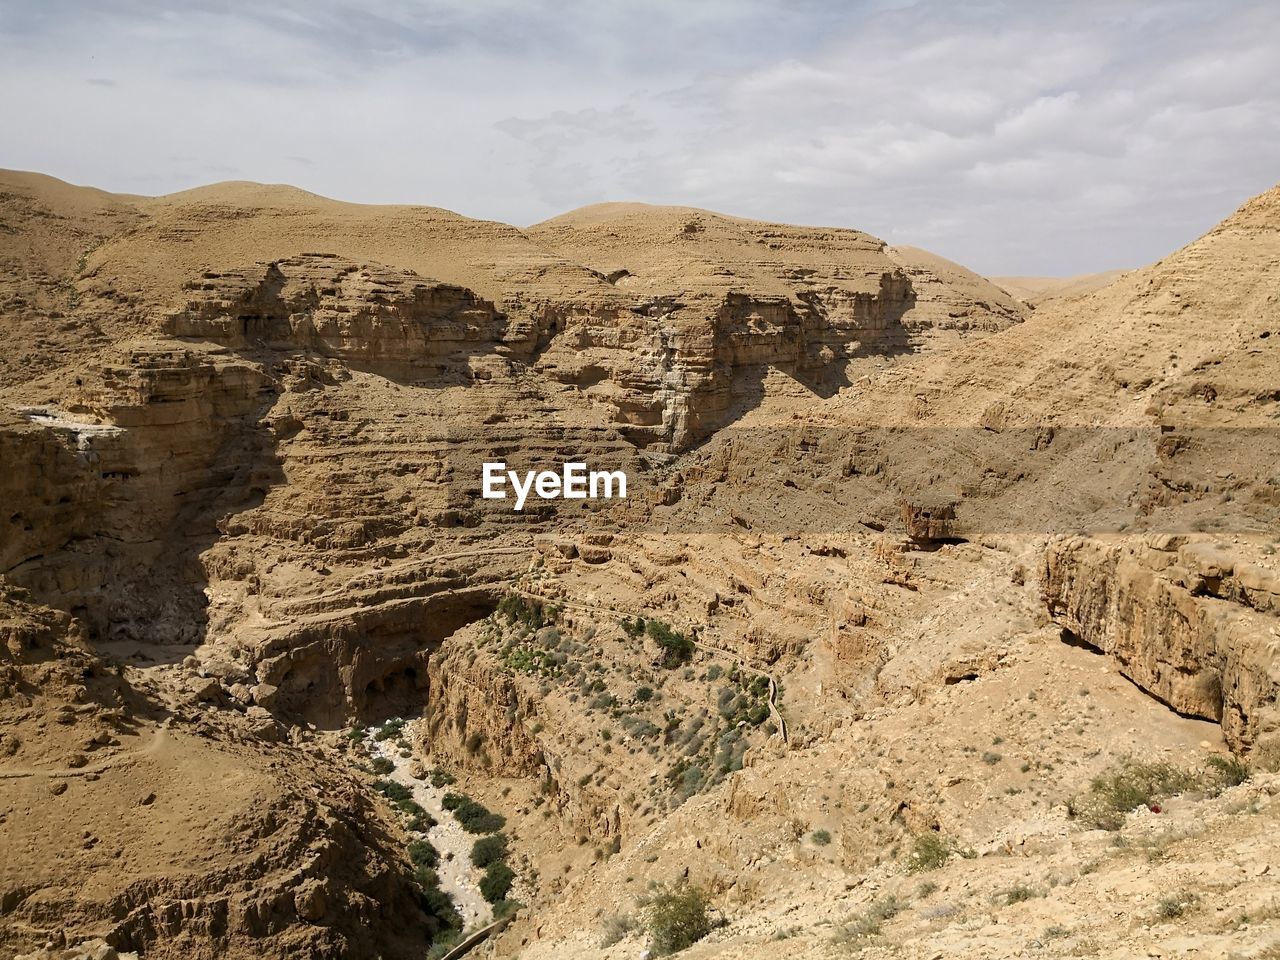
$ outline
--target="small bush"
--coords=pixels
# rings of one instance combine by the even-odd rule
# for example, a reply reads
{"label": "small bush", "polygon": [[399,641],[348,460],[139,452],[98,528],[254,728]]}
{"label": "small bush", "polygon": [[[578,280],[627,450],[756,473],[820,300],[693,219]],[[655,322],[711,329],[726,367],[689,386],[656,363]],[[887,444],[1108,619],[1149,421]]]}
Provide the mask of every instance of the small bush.
{"label": "small bush", "polygon": [[1217,781],[1218,786],[1225,788],[1237,786],[1249,780],[1251,776],[1250,768],[1245,762],[1234,756],[1213,755],[1207,759],[1206,764],[1211,777]]}
{"label": "small bush", "polygon": [[439,789],[453,784],[457,781],[453,775],[443,770],[437,768],[432,770],[429,776],[430,783],[435,788]]}
{"label": "small bush", "polygon": [[646,626],[644,619],[637,616],[634,621],[630,618],[623,618],[619,624],[624,633],[633,638],[639,637],[644,634]]}
{"label": "small bush", "polygon": [[374,782],[373,786],[376,791],[380,793],[394,804],[412,801],[412,791],[407,787],[394,781],[380,780]]}
{"label": "small bush", "polygon": [[445,946],[438,956],[442,956],[457,939],[464,924],[450,897],[439,888],[439,879],[434,869],[426,866],[418,866],[415,871],[414,876],[417,883],[420,904],[428,919],[428,928],[432,938],[434,951],[436,946]]}
{"label": "small bush", "polygon": [[925,872],[939,868],[948,860],[954,851],[954,843],[937,832],[928,831],[915,836],[907,861],[907,870],[911,873]]}
{"label": "small bush", "polygon": [[674,669],[688,663],[692,658],[695,648],[691,640],[662,621],[650,620],[645,626],[645,632],[662,650],[662,666],[667,669]]}
{"label": "small bush", "polygon": [[439,853],[430,841],[423,839],[418,839],[411,842],[407,848],[409,856],[415,866],[433,868],[437,867],[439,862]]}
{"label": "small bush", "polygon": [[527,599],[517,594],[512,593],[505,596],[500,602],[496,612],[510,624],[520,624],[535,631],[555,621],[556,611],[554,607],[544,607],[540,601]]}
{"label": "small bush", "polygon": [[630,914],[615,914],[606,918],[601,925],[600,944],[601,948],[607,948],[616,944],[638,928],[639,924],[634,916]]}
{"label": "small bush", "polygon": [[669,955],[680,951],[703,939],[714,927],[706,894],[698,887],[682,883],[670,887],[660,888],[643,902],[645,919],[653,953],[658,956]]}
{"label": "small bush", "polygon": [[447,792],[442,799],[442,806],[447,811],[454,812],[461,804],[472,802],[470,798],[463,794],[452,792]]}
{"label": "small bush", "polygon": [[378,756],[373,759],[371,763],[371,769],[375,774],[384,775],[391,773],[395,768],[394,763],[386,757]]}
{"label": "small bush", "polygon": [[467,832],[478,834],[492,833],[502,829],[505,824],[505,817],[491,812],[481,804],[466,795],[451,792],[442,797],[442,806],[453,814],[455,818]]}
{"label": "small bush", "polygon": [[654,692],[651,687],[645,686],[641,686],[636,689],[634,696],[638,702],[647,702],[652,700]]}
{"label": "small bush", "polygon": [[487,867],[480,881],[479,886],[480,891],[485,900],[492,904],[505,899],[514,881],[515,873],[505,862],[494,862]]}
{"label": "small bush", "polygon": [[812,832],[810,838],[813,843],[818,846],[825,846],[830,844],[832,838],[830,832],[824,829],[820,829]]}
{"label": "small bush", "polygon": [[499,920],[516,912],[522,904],[518,901],[507,898],[500,900],[492,905],[492,912],[494,920]]}
{"label": "small bush", "polygon": [[1033,899],[1041,895],[1040,891],[1024,883],[1020,883],[996,894],[995,898],[996,902],[1006,905],[1011,905]]}
{"label": "small bush", "polygon": [[1169,920],[1180,918],[1197,902],[1197,897],[1193,894],[1186,893],[1163,898],[1158,903],[1156,909],[1156,915],[1158,919]]}
{"label": "small bush", "polygon": [[1126,815],[1138,806],[1149,805],[1157,799],[1183,792],[1196,786],[1200,780],[1193,774],[1164,762],[1146,763],[1129,758],[1123,760],[1094,779],[1086,793],[1075,798],[1069,803],[1069,813],[1089,826],[1116,831],[1122,826]]}
{"label": "small bush", "polygon": [[425,833],[437,825],[437,821],[428,813],[424,811],[414,814],[406,825],[406,829],[411,832]]}
{"label": "small bush", "polygon": [[475,867],[483,869],[496,862],[505,861],[508,853],[508,843],[506,835],[501,833],[497,833],[481,838],[474,843],[470,857],[472,863]]}
{"label": "small bush", "polygon": [[425,956],[425,960],[441,960],[461,941],[461,930],[455,930],[435,940]]}
{"label": "small bush", "polygon": [[834,938],[839,942],[852,945],[860,945],[880,935],[883,922],[895,916],[907,906],[892,894],[870,904],[863,912],[852,915],[838,930]]}

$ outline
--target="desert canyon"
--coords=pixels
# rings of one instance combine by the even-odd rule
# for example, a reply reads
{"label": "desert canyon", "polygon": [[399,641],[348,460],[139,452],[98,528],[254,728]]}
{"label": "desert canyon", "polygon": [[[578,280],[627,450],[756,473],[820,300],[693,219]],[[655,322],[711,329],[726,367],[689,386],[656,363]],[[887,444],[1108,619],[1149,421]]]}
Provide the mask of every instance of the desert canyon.
{"label": "desert canyon", "polygon": [[[678,950],[686,958],[1280,958],[1280,187],[1248,200],[1201,238],[1143,269],[1063,280],[983,277],[936,255],[849,229],[785,226],[684,207],[601,203],[523,229],[430,207],[345,204],[289,187],[232,181],[160,197],[121,195],[6,170],[0,188],[0,958],[59,958],[635,958]],[[573,461],[627,473],[626,499],[505,502],[481,497],[482,463],[527,470]]]}

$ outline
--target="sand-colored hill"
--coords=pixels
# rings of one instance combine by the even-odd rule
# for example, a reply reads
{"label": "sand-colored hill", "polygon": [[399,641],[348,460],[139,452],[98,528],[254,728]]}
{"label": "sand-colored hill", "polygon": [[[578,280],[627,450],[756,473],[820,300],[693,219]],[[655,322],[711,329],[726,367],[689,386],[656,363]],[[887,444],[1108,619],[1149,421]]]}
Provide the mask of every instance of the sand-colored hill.
{"label": "sand-colored hill", "polygon": [[990,278],[991,282],[1015,298],[1036,307],[1043,301],[1055,298],[1072,298],[1082,296],[1106,286],[1123,276],[1127,271],[1117,269],[1095,273],[1064,277],[1006,276]]}

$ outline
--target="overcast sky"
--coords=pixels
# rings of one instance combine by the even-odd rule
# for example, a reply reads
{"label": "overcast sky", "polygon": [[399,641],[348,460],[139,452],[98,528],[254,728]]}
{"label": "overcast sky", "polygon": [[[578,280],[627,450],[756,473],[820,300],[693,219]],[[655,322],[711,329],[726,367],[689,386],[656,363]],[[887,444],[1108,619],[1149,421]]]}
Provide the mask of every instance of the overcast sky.
{"label": "overcast sky", "polygon": [[116,191],[155,194],[228,178],[287,183],[348,201],[425,203],[524,225],[586,203],[622,199],[686,204],[770,220],[858,227],[895,242],[922,245],[989,274],[1071,274],[1148,263],[1196,237],[1252,195],[1280,182],[1280,4],[1273,0],[910,2],[906,0],[666,0],[626,3],[607,0],[291,0],[158,3],[141,0],[0,0],[0,166],[34,170]]}

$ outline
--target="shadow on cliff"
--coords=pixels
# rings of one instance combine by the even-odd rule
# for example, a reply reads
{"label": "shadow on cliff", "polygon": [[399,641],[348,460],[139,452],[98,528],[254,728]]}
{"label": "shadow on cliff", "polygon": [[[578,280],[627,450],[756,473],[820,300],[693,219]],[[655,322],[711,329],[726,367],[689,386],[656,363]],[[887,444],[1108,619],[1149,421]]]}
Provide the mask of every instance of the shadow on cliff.
{"label": "shadow on cliff", "polygon": [[[380,376],[401,385],[434,388],[469,385],[474,381],[473,360],[484,357],[501,364],[505,359],[498,348],[505,346],[519,354],[533,348],[532,332],[518,330],[510,317],[466,287],[436,282],[411,272],[372,263],[359,264],[335,253],[308,253],[286,259],[208,274],[188,286],[198,294],[184,309],[165,320],[165,332],[181,340],[219,343],[244,358],[270,367],[299,358],[319,363],[338,362],[351,370]],[[343,285],[353,276],[369,284],[349,290]]]}
{"label": "shadow on cliff", "polygon": [[[285,479],[276,447],[277,437],[262,419],[266,406],[257,413],[226,424],[225,433],[212,452],[202,483],[191,489],[172,492],[175,506],[170,516],[154,518],[154,540],[137,546],[137,555],[131,557],[109,543],[105,590],[115,598],[98,616],[89,618],[92,638],[99,649],[138,664],[178,663],[206,641],[208,630],[208,574],[202,557],[223,535],[235,516],[260,506],[271,488]],[[71,612],[88,617],[90,609]]]}
{"label": "shadow on cliff", "polygon": [[901,289],[893,296],[881,296],[875,299],[876,316],[862,337],[833,351],[829,344],[850,336],[850,331],[840,328],[818,296],[797,294],[804,306],[799,312],[790,308],[788,328],[803,332],[806,320],[818,333],[795,345],[796,359],[770,363],[737,364],[724,362],[718,376],[727,384],[729,403],[719,416],[704,417],[696,413],[692,397],[687,449],[695,449],[720,430],[729,427],[763,404],[768,394],[767,380],[771,372],[780,373],[801,386],[818,400],[830,399],[852,384],[860,374],[859,361],[874,358],[896,358],[915,354],[917,347],[902,320],[916,306],[917,296],[909,276],[895,278]]}

